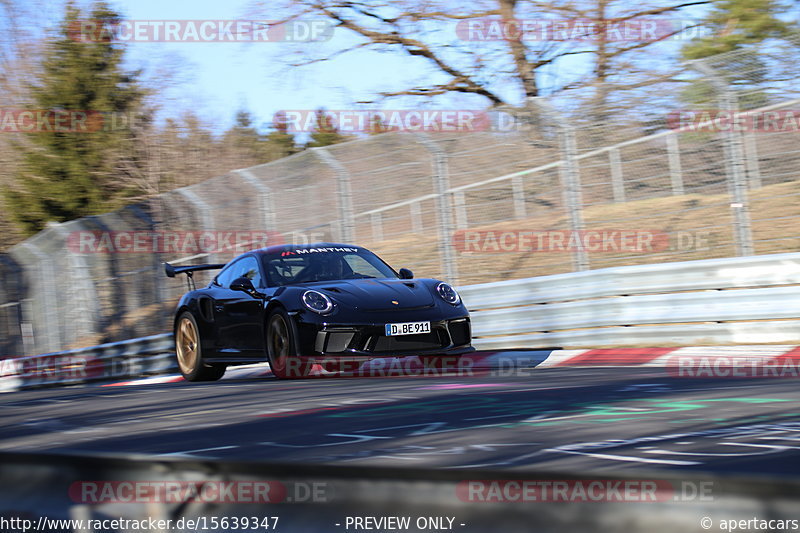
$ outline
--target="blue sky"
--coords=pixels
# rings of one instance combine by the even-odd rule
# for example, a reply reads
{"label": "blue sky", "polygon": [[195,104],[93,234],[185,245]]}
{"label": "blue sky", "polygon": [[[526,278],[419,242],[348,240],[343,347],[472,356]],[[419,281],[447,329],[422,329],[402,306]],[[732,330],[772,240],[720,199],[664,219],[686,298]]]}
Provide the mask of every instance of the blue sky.
{"label": "blue sky", "polygon": [[[444,81],[422,58],[414,58],[402,53],[382,53],[366,50],[351,52],[334,60],[300,68],[288,68],[287,58],[299,50],[320,47],[324,50],[334,50],[358,39],[346,30],[336,30],[332,41],[320,44],[268,43],[152,43],[142,42],[126,44],[131,67],[142,67],[155,86],[163,88],[163,115],[177,116],[184,110],[192,110],[217,133],[231,126],[237,109],[250,110],[257,125],[266,127],[276,111],[290,109],[352,109],[358,101],[369,99],[382,90],[394,90],[435,80]],[[208,0],[107,0],[128,20],[218,20],[279,18],[279,13],[265,18],[263,10],[258,16],[251,15],[252,0],[231,0],[227,2]],[[483,97],[452,95],[437,98],[435,102],[409,97],[391,100],[377,105],[391,109],[420,107],[457,108],[479,108],[489,104]],[[562,83],[571,77],[571,71],[586,67],[585,56],[574,56],[539,74],[542,82]],[[510,83],[501,91],[513,101],[518,88]],[[172,83],[156,72],[165,68],[177,78]],[[676,50],[679,43],[664,45]],[[453,37],[443,34],[442,39]]]}
{"label": "blue sky", "polygon": [[[417,76],[429,79],[436,74],[423,67],[424,61],[403,55],[358,51],[341,56],[333,62],[323,62],[300,68],[287,68],[286,56],[314,44],[260,43],[129,43],[127,47],[130,66],[145,66],[146,71],[155,72],[163,64],[178,64],[183,82],[166,92],[170,103],[166,112],[192,108],[209,126],[218,131],[231,125],[236,110],[243,108],[251,111],[257,124],[268,123],[276,111],[284,109],[313,109],[321,106],[330,109],[351,109],[356,102],[372,97],[376,91],[402,87],[409,83],[409,77]],[[207,20],[247,19],[248,0],[234,0],[225,3],[206,0],[166,2],[162,0],[112,0],[112,4],[127,20],[172,20],[176,19]],[[322,45],[330,48],[354,39],[344,31],[336,31],[332,41]],[[393,108],[401,107],[399,100],[388,104]]]}
{"label": "blue sky", "polygon": [[[297,68],[287,67],[287,58],[300,50],[313,50],[314,46],[330,52],[358,40],[348,30],[337,30],[332,40],[321,44],[271,43],[242,43],[140,42],[127,44],[127,59],[131,68],[142,68],[151,85],[160,88],[161,116],[179,116],[183,110],[191,110],[212,130],[219,133],[231,126],[237,109],[246,109],[252,113],[256,125],[266,128],[276,111],[291,109],[352,109],[358,101],[370,99],[380,90],[392,90],[445,79],[421,58],[415,58],[403,53],[380,53],[369,49],[351,52],[338,57],[333,61]],[[253,0],[106,0],[127,20],[240,20],[281,18],[279,13],[252,12]],[[392,109],[431,107],[446,109],[474,109],[489,105],[483,97],[456,95],[437,97],[435,101],[410,97],[394,99],[371,106]],[[561,84],[573,78],[573,73],[587,67],[586,56],[574,56],[538,73],[541,85]],[[663,43],[659,52],[650,51],[650,63],[666,62],[681,42]],[[46,19],[60,19],[63,15],[60,6],[63,0],[45,1]],[[513,82],[499,88],[507,99],[519,103],[518,87]],[[706,8],[683,11],[675,18],[701,17]],[[434,39],[453,39],[455,35],[444,31]],[[276,0],[264,0],[262,5],[275,6]],[[77,0],[80,5],[87,6],[92,0]],[[787,20],[796,17],[796,13],[786,13]],[[800,5],[794,4],[793,11],[800,12]]]}

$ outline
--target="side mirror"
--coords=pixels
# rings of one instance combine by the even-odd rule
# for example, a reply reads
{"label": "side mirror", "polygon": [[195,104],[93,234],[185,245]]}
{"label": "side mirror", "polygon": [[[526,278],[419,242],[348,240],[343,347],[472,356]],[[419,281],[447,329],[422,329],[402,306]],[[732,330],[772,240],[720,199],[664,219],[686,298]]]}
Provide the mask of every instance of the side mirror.
{"label": "side mirror", "polygon": [[243,276],[238,278],[231,282],[230,289],[232,290],[244,292],[249,295],[255,298],[261,298],[264,296],[257,292],[252,282],[249,278]]}
{"label": "side mirror", "polygon": [[412,271],[406,268],[401,268],[399,271],[399,275],[401,279],[413,279],[414,276]]}

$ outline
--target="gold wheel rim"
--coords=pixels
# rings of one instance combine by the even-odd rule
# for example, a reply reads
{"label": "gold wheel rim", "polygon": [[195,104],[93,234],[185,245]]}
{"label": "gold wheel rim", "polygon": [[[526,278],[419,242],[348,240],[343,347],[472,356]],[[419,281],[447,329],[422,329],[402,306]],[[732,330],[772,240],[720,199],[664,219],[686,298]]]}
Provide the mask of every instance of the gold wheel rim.
{"label": "gold wheel rim", "polygon": [[270,365],[272,366],[273,372],[280,371],[285,367],[286,359],[289,353],[289,346],[288,329],[286,324],[282,317],[276,316],[271,325],[270,338]]}
{"label": "gold wheel rim", "polygon": [[183,318],[180,322],[176,342],[178,363],[181,370],[184,374],[189,374],[195,369],[198,356],[198,337],[196,329],[192,321],[188,318]]}

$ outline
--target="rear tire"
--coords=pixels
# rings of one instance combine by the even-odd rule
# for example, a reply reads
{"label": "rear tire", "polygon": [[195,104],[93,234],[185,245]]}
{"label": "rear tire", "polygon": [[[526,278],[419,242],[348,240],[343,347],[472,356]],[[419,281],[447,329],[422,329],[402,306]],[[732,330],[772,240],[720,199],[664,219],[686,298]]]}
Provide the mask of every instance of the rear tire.
{"label": "rear tire", "polygon": [[268,361],[273,374],[280,379],[290,379],[305,378],[310,374],[313,364],[303,360],[297,354],[298,336],[296,325],[282,308],[278,308],[268,316],[266,332],[266,344]]}
{"label": "rear tire", "polygon": [[176,357],[179,369],[184,379],[191,382],[212,381],[217,381],[225,374],[226,366],[222,365],[208,365],[203,362],[202,350],[197,322],[191,312],[186,311],[179,316],[174,334],[176,349]]}

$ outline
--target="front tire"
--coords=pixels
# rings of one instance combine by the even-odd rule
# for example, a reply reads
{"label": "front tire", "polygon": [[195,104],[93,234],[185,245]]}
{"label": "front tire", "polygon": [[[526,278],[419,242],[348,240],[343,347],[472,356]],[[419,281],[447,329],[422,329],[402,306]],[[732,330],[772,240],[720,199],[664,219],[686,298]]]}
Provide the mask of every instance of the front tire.
{"label": "front tire", "polygon": [[312,364],[301,359],[297,355],[298,337],[296,325],[283,309],[278,308],[270,314],[267,323],[266,343],[268,360],[273,374],[280,379],[293,379],[307,377],[312,369]]}
{"label": "front tire", "polygon": [[191,382],[210,381],[218,381],[224,374],[227,368],[223,365],[214,366],[203,363],[202,350],[198,327],[193,314],[187,311],[180,315],[176,325],[175,332],[176,357],[179,369],[184,379]]}

